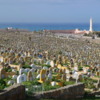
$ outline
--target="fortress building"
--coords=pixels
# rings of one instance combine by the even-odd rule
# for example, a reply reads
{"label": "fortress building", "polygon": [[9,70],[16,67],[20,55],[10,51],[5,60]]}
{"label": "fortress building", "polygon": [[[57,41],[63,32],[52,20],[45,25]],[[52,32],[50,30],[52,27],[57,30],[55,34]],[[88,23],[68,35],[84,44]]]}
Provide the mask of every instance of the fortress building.
{"label": "fortress building", "polygon": [[93,32],[93,22],[91,17],[90,19],[90,26],[89,30],[84,30],[86,29],[82,30],[77,29],[69,30],[44,30],[45,32],[56,33],[62,34],[60,33],[67,34],[88,34],[92,32]]}

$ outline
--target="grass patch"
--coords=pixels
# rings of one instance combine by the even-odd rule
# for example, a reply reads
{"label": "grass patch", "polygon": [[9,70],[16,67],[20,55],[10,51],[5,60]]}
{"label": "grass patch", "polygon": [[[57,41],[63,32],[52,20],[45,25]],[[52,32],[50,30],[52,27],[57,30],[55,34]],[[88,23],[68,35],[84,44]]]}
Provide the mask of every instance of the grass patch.
{"label": "grass patch", "polygon": [[31,66],[27,64],[25,64],[25,66],[24,64],[22,68],[31,68]]}

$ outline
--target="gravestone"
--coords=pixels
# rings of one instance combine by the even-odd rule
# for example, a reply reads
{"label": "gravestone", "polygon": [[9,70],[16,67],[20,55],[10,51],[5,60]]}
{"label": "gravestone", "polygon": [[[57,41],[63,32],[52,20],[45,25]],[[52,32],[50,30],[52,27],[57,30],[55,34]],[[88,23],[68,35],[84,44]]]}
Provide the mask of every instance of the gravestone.
{"label": "gravestone", "polygon": [[21,83],[27,80],[27,78],[25,74],[21,74],[23,75],[19,75],[17,78],[17,83]]}
{"label": "gravestone", "polygon": [[0,78],[5,78],[6,77],[5,73],[6,75],[6,71],[2,68],[0,68]]}
{"label": "gravestone", "polygon": [[25,70],[22,68],[20,68],[19,72],[20,76],[23,72],[24,73]]}
{"label": "gravestone", "polygon": [[52,67],[56,66],[54,65],[54,61],[51,61],[50,64],[51,68]]}
{"label": "gravestone", "polygon": [[55,86],[56,84],[55,80],[54,82],[53,80],[51,83],[51,86]]}
{"label": "gravestone", "polygon": [[28,68],[24,69],[24,72],[28,73],[30,70],[31,69]]}
{"label": "gravestone", "polygon": [[22,77],[22,75],[19,75],[17,78],[17,83],[22,83],[23,82]]}
{"label": "gravestone", "polygon": [[76,72],[73,74],[73,78],[76,79],[76,84],[79,78],[79,74]]}
{"label": "gravestone", "polygon": [[30,70],[27,74],[27,81],[32,81],[33,80],[33,76],[31,71]]}
{"label": "gravestone", "polygon": [[70,72],[67,68],[65,73],[67,74],[71,73]]}
{"label": "gravestone", "polygon": [[66,74],[62,74],[62,78],[61,79],[65,81],[66,81]]}
{"label": "gravestone", "polygon": [[85,68],[83,68],[84,73],[87,73],[88,70]]}
{"label": "gravestone", "polygon": [[49,80],[53,79],[52,78],[52,74],[53,73],[49,72],[48,77]]}
{"label": "gravestone", "polygon": [[46,79],[46,70],[42,69],[40,72],[40,78],[39,82],[42,83],[44,83]]}
{"label": "gravestone", "polygon": [[67,75],[66,77],[66,81],[70,81],[70,75]]}
{"label": "gravestone", "polygon": [[14,83],[14,81],[12,80],[10,80],[6,83],[9,85],[13,85]]}
{"label": "gravestone", "polygon": [[48,70],[49,68],[45,66],[44,65],[43,69]]}
{"label": "gravestone", "polygon": [[16,72],[17,70],[16,69],[12,69],[12,72]]}
{"label": "gravestone", "polygon": [[22,74],[23,81],[27,81],[27,77],[26,74]]}

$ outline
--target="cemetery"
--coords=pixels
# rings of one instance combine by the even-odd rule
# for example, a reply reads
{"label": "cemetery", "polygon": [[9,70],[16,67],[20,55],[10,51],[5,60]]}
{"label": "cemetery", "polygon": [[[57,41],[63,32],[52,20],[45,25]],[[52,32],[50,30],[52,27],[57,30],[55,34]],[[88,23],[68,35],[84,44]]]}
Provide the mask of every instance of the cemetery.
{"label": "cemetery", "polygon": [[19,33],[7,33],[0,34],[0,42],[1,40],[0,49],[0,90],[6,89],[17,84],[20,84],[25,86],[25,90],[28,95],[33,95],[31,94],[36,93],[38,94],[50,91],[54,91],[63,88],[67,86],[74,86],[78,87],[78,84],[77,86],[78,83],[80,88],[82,84],[82,96],[84,92],[90,93],[94,91],[100,91],[100,44],[98,43],[94,43],[86,39],[76,38],[78,39],[64,38],[60,38],[55,35],[51,33],[38,32],[20,33],[22,32]]}

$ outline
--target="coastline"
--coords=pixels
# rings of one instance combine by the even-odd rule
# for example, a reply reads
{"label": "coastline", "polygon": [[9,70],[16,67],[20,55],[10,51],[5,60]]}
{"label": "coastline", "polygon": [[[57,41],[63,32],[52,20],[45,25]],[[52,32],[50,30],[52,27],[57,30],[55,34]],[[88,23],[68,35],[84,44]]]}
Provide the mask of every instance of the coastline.
{"label": "coastline", "polygon": [[[46,29],[47,30],[70,30],[78,28],[82,30],[87,29],[85,30],[89,30],[89,23],[1,23],[0,25],[0,29],[3,29],[8,27],[12,27],[16,29],[16,28],[19,29],[26,29],[32,31],[37,31]],[[94,23],[93,26],[93,30],[98,31],[100,31],[100,23]]]}

